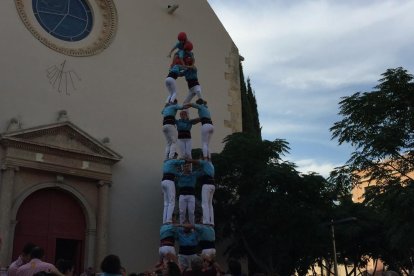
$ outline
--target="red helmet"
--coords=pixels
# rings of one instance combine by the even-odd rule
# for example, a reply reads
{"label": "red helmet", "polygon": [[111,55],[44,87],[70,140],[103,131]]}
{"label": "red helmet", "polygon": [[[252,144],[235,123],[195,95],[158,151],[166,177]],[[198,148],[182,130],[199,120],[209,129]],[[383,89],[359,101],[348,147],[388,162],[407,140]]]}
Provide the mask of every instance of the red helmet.
{"label": "red helmet", "polygon": [[186,41],[187,40],[187,36],[185,32],[180,32],[178,35],[178,40],[181,41]]}
{"label": "red helmet", "polygon": [[193,49],[193,44],[191,42],[187,41],[184,45],[184,50],[187,51],[192,51]]}

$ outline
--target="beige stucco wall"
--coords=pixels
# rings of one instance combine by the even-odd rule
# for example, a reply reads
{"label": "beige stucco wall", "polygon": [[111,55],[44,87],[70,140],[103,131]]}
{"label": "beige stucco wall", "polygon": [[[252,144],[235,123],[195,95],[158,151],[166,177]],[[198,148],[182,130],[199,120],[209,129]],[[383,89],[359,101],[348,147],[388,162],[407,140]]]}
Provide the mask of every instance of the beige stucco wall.
{"label": "beige stucco wall", "polygon": [[[115,165],[113,173],[113,184],[110,190],[110,218],[109,241],[110,253],[118,254],[129,271],[143,270],[155,263],[158,252],[158,231],[161,223],[162,197],[160,186],[161,170],[165,142],[161,130],[161,110],[167,94],[164,83],[170,61],[166,56],[175,43],[177,32],[185,31],[194,45],[194,51],[204,98],[208,101],[212,115],[215,131],[211,144],[214,153],[222,149],[222,139],[233,131],[241,130],[241,116],[238,80],[238,52],[233,42],[205,0],[186,0],[174,1],[181,6],[171,15],[167,13],[167,5],[172,3],[162,0],[115,0],[119,24],[113,42],[101,53],[88,57],[72,57],[53,51],[38,41],[27,29],[18,15],[14,1],[0,1],[0,12],[2,20],[0,27],[1,40],[0,47],[0,90],[2,97],[0,104],[0,132],[5,131],[11,117],[20,118],[23,129],[55,122],[59,110],[67,110],[70,121],[97,139],[109,136],[111,148],[123,156],[122,161]],[[59,91],[48,82],[47,69],[54,65],[59,65],[66,60],[66,71],[74,71],[81,79],[76,85],[76,90],[69,89],[70,95]],[[178,98],[181,102],[188,91],[184,79],[178,79]],[[199,125],[193,128],[193,147],[200,147]],[[19,188],[22,184],[23,178],[18,181]]]}

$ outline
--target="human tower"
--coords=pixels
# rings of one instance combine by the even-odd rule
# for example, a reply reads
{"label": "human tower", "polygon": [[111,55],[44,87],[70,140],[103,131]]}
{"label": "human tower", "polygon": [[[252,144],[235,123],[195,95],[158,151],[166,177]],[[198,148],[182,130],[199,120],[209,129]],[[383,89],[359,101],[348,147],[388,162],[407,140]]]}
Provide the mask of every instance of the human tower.
{"label": "human tower", "polygon": [[[162,111],[163,121],[162,130],[166,139],[165,158],[163,165],[163,173],[161,185],[164,197],[163,222],[160,228],[160,246],[159,250],[160,262],[164,262],[172,255],[176,256],[175,241],[178,241],[178,261],[183,271],[190,266],[191,261],[199,252],[206,257],[214,258],[216,252],[215,247],[214,214],[212,202],[215,189],[214,180],[214,167],[211,161],[211,156],[209,148],[209,143],[214,129],[207,103],[201,96],[201,88],[198,78],[193,51],[193,45],[188,39],[186,33],[180,32],[178,36],[178,41],[167,56],[173,56],[168,75],[165,82],[168,93],[165,105]],[[192,148],[191,129],[196,123],[201,123],[201,129],[202,159],[192,160]],[[181,105],[177,103],[177,87],[176,80],[180,77],[184,77],[188,85],[188,94]],[[195,214],[195,190],[197,182],[201,184],[202,218],[201,223],[196,223]],[[179,223],[175,223],[173,219],[177,189],[179,197]],[[198,118],[190,119],[188,108],[195,108],[198,112]],[[197,99],[194,103],[190,102],[196,95]],[[175,119],[179,110],[180,119]]]}

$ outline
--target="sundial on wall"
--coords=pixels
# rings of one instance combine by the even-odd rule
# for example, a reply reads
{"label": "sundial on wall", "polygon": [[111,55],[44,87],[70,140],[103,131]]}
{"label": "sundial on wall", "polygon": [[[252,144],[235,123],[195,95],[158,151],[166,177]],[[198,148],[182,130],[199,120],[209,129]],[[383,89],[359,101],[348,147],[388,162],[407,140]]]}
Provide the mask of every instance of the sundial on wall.
{"label": "sundial on wall", "polygon": [[[117,15],[115,6],[113,0],[14,0],[21,19],[29,31],[42,43],[46,46],[55,51],[68,56],[77,57],[86,57],[100,53],[109,46],[115,35],[117,24]],[[60,60],[46,68],[46,75],[51,86],[57,91],[68,95],[79,88],[81,78],[73,68],[73,62],[68,59]]]}
{"label": "sundial on wall", "polygon": [[73,70],[69,70],[66,66],[66,60],[59,64],[53,65],[46,70],[47,74],[47,78],[49,79],[49,82],[54,89],[61,93],[64,93],[69,96],[72,91],[77,90],[79,83],[81,79],[77,73]]}

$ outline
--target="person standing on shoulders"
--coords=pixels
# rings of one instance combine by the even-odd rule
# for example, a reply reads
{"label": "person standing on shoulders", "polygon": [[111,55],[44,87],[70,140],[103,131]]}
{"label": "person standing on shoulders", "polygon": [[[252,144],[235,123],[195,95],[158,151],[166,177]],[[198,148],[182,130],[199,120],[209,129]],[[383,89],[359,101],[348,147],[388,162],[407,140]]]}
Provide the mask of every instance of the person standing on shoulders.
{"label": "person standing on shoulders", "polygon": [[213,164],[209,161],[200,159],[202,160],[186,160],[188,162],[199,165],[201,170],[200,183],[202,184],[201,197],[202,201],[203,223],[204,224],[214,225],[214,210],[212,200],[213,202],[213,196],[215,191],[214,174],[215,172]]}
{"label": "person standing on shoulders", "polygon": [[190,103],[193,98],[193,97],[197,95],[198,99],[202,99],[201,92],[201,86],[198,79],[198,71],[195,65],[194,66],[195,61],[194,54],[191,52],[193,47],[191,43],[187,43],[185,46],[184,59],[184,64],[185,70],[183,74],[187,83],[188,89],[189,89],[188,94],[183,103],[184,104]]}
{"label": "person standing on shoulders", "polygon": [[192,42],[188,41],[186,33],[180,32],[178,35],[178,41],[174,47],[170,51],[168,57],[171,57],[171,54],[176,50],[178,51],[174,55],[172,62],[170,66],[169,72],[165,80],[165,84],[169,94],[167,98],[166,103],[173,102],[176,98],[177,94],[176,81],[177,78],[183,76],[186,69],[184,64],[185,48],[190,46],[186,46],[186,44],[190,45],[192,50]]}
{"label": "person standing on shoulders", "polygon": [[183,224],[186,219],[186,214],[188,214],[188,220],[190,224],[195,224],[195,218],[194,214],[195,210],[195,190],[197,179],[199,172],[192,172],[191,168],[191,164],[186,164],[183,169],[183,173],[179,174],[178,179],[177,185],[179,190],[179,216],[180,224]]}
{"label": "person standing on shoulders", "polygon": [[185,164],[187,162],[184,160],[180,160],[174,159],[178,156],[176,154],[173,159],[166,159],[163,164],[163,175],[161,183],[161,187],[163,192],[164,201],[163,216],[163,223],[172,223],[172,216],[174,211],[175,205],[175,197],[176,193],[175,186],[175,178],[178,173],[178,167]]}
{"label": "person standing on shoulders", "polygon": [[178,110],[184,109],[183,106],[177,104],[177,99],[172,103],[167,103],[161,112],[163,117],[163,125],[162,130],[166,139],[165,159],[173,158],[176,152],[177,135],[176,122],[175,116]]}
{"label": "person standing on shoulders", "polygon": [[202,145],[203,159],[208,160],[210,160],[211,156],[211,154],[209,148],[209,144],[212,136],[214,132],[214,129],[209,110],[207,106],[207,102],[202,99],[198,99],[195,104],[193,103],[186,104],[184,105],[185,107],[190,106],[197,109],[198,110],[198,114],[202,125],[201,130],[201,139]]}
{"label": "person standing on shoulders", "polygon": [[178,146],[180,150],[180,157],[186,159],[191,159],[192,157],[192,147],[191,130],[193,125],[198,123],[201,120],[198,118],[189,120],[188,113],[187,111],[181,111],[180,114],[180,119],[177,120],[176,123],[178,134],[178,141],[177,139]]}
{"label": "person standing on shoulders", "polygon": [[177,52],[173,55],[175,56],[178,55],[180,51],[184,51],[184,47],[185,43],[190,42],[187,37],[187,34],[184,32],[180,32],[177,36],[177,43],[173,46],[168,55],[168,57],[171,57],[172,53],[175,51]]}

